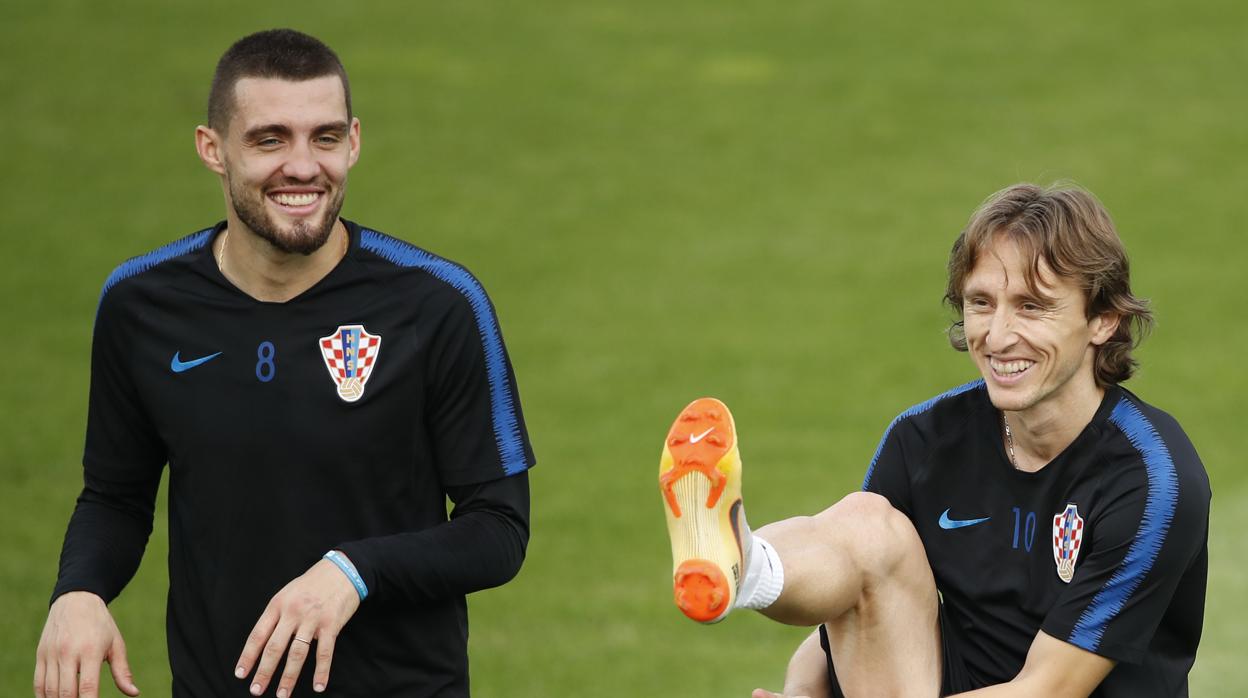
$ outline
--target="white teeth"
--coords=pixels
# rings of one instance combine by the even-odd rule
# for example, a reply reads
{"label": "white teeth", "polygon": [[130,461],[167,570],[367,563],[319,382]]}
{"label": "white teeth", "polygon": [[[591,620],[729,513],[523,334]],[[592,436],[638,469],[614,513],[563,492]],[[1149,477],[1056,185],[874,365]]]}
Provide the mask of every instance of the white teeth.
{"label": "white teeth", "polygon": [[273,200],[282,205],[293,206],[302,206],[310,204],[317,200],[318,194],[314,192],[308,193],[277,193],[272,195]]}
{"label": "white teeth", "polygon": [[1000,375],[1011,375],[1019,373],[1026,370],[1035,363],[1034,361],[1020,360],[1008,362],[999,362],[994,360],[990,360],[990,365],[994,372]]}

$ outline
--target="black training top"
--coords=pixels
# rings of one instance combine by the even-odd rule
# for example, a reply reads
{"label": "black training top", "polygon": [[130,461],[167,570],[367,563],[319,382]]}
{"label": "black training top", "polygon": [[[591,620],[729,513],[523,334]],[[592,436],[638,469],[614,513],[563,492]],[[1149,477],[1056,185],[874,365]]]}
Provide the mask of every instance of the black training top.
{"label": "black training top", "polygon": [[[246,696],[249,683],[232,675],[249,632],[274,594],[334,548],[344,551],[358,569],[370,593],[337,639],[327,696],[462,696],[468,694],[466,593],[503,583],[518,571],[528,537],[527,469],[534,464],[511,368],[492,305],[478,281],[461,267],[404,242],[347,222],[350,250],[337,266],[313,287],[286,303],[257,302],[229,283],[217,268],[210,243],[224,222],[122,264],[104,284],[95,324],[83,491],[68,528],[54,597],[70,590],[89,590],[111,602],[136,571],[152,522],[153,505],[163,467],[170,464],[168,641],[175,696]],[[311,696],[312,658],[308,658],[295,693]],[[448,523],[446,497],[456,504]]]}
{"label": "black training top", "polygon": [[992,406],[982,380],[959,387],[905,411],[894,420],[880,444],[864,481],[864,489],[882,494],[911,519],[924,544],[957,646],[976,687],[1010,681],[1019,671],[1038,631],[1119,662],[1094,695],[1107,697],[1184,696],[1202,628],[1207,569],[1207,545],[1210,490],[1206,471],[1188,438],[1174,419],[1116,385],[1108,389],[1094,418],[1064,452],[1036,473],[1013,469],[1003,447],[1001,413]]}

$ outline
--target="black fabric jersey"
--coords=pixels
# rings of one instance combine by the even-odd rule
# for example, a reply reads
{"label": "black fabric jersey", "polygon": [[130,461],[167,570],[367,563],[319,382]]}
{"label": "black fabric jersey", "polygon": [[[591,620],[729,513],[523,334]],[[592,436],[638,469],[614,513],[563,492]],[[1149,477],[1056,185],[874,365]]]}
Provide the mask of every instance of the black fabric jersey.
{"label": "black fabric jersey", "polygon": [[[151,528],[154,497],[165,463],[170,469],[168,643],[176,696],[245,696],[249,683],[232,676],[248,634],[273,595],[334,548],[348,554],[370,592],[337,639],[328,696],[459,696],[468,694],[466,593],[505,582],[518,570],[528,536],[527,469],[534,464],[510,365],[492,305],[478,282],[463,268],[401,241],[347,222],[350,250],[336,267],[309,290],[285,303],[257,302],[230,284],[218,270],[210,244],[223,222],[121,265],[103,286],[96,322],[82,494],[67,533],[55,595],[74,590],[94,591],[109,602],[132,576]],[[313,662],[309,657],[295,692],[310,696]],[[456,503],[448,523],[447,495]]]}
{"label": "black fabric jersey", "polygon": [[902,413],[891,425],[880,443],[863,488],[883,495],[910,518],[922,539],[953,637],[972,683],[977,687],[1010,681],[1019,671],[1038,631],[1119,662],[1093,695],[1109,697],[1184,696],[1202,628],[1207,569],[1207,543],[1210,490],[1207,475],[1191,443],[1174,419],[1120,387],[1109,387],[1094,418],[1064,452],[1036,473],[1015,470],[1004,452],[1000,412],[993,408],[982,380],[954,389]]}

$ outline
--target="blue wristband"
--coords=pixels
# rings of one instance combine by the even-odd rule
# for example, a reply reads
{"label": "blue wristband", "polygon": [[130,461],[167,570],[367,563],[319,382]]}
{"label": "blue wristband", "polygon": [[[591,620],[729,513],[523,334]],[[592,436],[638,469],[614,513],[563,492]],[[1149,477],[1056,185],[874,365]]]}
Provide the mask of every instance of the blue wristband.
{"label": "blue wristband", "polygon": [[336,550],[331,550],[324,555],[323,558],[330,561],[338,567],[347,577],[353,585],[362,601],[368,596],[368,589],[362,578],[354,566],[347,557]]}

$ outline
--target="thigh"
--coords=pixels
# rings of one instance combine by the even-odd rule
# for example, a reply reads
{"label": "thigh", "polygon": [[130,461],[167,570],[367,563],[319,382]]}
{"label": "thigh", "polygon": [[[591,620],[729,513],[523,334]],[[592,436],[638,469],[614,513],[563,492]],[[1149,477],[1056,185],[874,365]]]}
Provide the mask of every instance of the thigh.
{"label": "thigh", "polygon": [[[961,653],[961,639],[956,628],[949,620],[947,612],[942,602],[938,607],[938,620],[940,636],[941,668],[940,696],[949,696],[973,690],[977,687],[970,681]],[[847,698],[839,683],[826,625],[819,625],[820,643],[825,659],[829,689],[828,698]]]}
{"label": "thigh", "polygon": [[856,491],[815,516],[796,517],[769,524],[754,534],[772,545],[781,559],[784,572],[783,590],[778,600],[761,612],[779,622],[810,627],[865,610],[873,614],[881,608],[880,603],[929,601],[936,593],[922,544],[910,520],[880,495]]}
{"label": "thigh", "polygon": [[825,620],[827,642],[836,663],[836,675],[847,696],[910,696],[932,698],[940,694],[942,671],[942,640],[938,594],[922,543],[908,518],[893,509],[880,523],[878,536],[863,536],[861,545],[887,547],[889,551],[878,556],[882,564],[864,566],[861,592],[855,604],[843,614]]}

